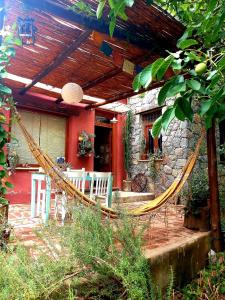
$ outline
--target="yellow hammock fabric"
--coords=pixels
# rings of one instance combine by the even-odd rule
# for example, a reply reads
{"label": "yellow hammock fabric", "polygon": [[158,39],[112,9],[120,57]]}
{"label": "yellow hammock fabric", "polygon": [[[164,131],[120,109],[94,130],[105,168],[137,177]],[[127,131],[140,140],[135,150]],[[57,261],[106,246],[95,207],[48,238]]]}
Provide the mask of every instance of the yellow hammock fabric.
{"label": "yellow hammock fabric", "polygon": [[[26,129],[22,122],[20,117],[18,113],[16,112],[18,123],[25,137],[29,147],[32,153],[39,164],[52,179],[55,183],[58,188],[64,190],[69,197],[75,198],[82,203],[87,206],[96,206],[96,202],[92,200],[80,191],[74,186],[70,180],[68,180],[47,154],[43,153],[40,148]],[[140,216],[148,214],[155,211],[179,193],[189,176],[194,166],[197,159],[202,141],[204,137],[204,133],[202,135],[197,143],[194,153],[190,156],[186,164],[180,173],[169,188],[163,193],[155,199],[150,201],[146,204],[140,206],[140,207],[127,211],[127,214],[131,216]],[[101,205],[101,210],[103,214],[112,218],[119,218],[119,213],[110,208]]]}

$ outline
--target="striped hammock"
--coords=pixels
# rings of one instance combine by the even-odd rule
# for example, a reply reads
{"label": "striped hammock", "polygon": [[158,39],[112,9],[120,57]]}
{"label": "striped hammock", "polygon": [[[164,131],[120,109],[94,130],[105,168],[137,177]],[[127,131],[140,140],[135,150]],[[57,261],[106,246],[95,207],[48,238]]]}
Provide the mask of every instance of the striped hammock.
{"label": "striped hammock", "polygon": [[[37,144],[24,126],[18,113],[16,112],[18,123],[25,137],[29,147],[33,155],[39,164],[44,170],[53,180],[57,188],[65,191],[68,196],[78,201],[87,206],[92,207],[96,207],[96,202],[92,200],[87,196],[77,189],[64,175],[59,168],[46,153],[44,153]],[[151,200],[145,204],[133,209],[127,210],[127,214],[131,216],[141,216],[155,212],[157,210],[164,205],[170,200],[174,198],[180,191],[184,185],[192,171],[196,162],[197,158],[199,154],[201,144],[204,137],[203,133],[198,141],[195,150],[191,155],[187,161],[186,164],[177,177],[168,189],[156,198],[153,200]],[[103,214],[112,218],[119,218],[119,212],[101,205],[101,210]]]}

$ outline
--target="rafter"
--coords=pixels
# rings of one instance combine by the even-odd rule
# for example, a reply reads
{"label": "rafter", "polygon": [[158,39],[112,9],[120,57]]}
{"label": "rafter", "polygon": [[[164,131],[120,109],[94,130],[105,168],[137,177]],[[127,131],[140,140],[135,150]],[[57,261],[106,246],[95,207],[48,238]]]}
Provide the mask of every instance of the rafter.
{"label": "rafter", "polygon": [[127,92],[121,93],[118,95],[112,97],[106,100],[105,102],[93,104],[86,106],[86,109],[91,109],[103,106],[104,105],[112,103],[120,100],[129,98],[136,95],[149,91],[156,88],[160,87],[164,84],[166,80],[161,80],[161,81],[153,83],[146,89],[143,89],[138,92],[131,91]]}
{"label": "rafter", "polygon": [[[87,90],[101,83],[102,83],[107,80],[123,72],[123,71],[122,67],[117,67],[111,71],[105,74],[104,74],[93,80],[89,81],[83,85],[82,86],[83,90]],[[146,61],[151,58],[152,61],[155,58],[152,53],[150,54],[148,54],[140,56],[137,57],[132,60],[130,60],[136,64],[140,64]]]}
{"label": "rafter", "polygon": [[72,53],[78,48],[79,48],[82,43],[90,36],[91,32],[91,30],[87,30],[80,34],[80,36],[69,45],[66,49],[66,50],[61,53],[45,68],[38,74],[36,76],[32,81],[32,82],[24,87],[20,92],[21,95],[25,94],[28,90],[38,82],[52,71],[57,67]]}
{"label": "rafter", "polygon": [[[88,29],[97,31],[109,35],[109,22],[103,19],[99,20],[94,16],[88,16],[84,14],[80,14],[74,11],[64,7],[62,5],[56,4],[53,1],[49,0],[35,1],[37,0],[23,0],[24,4],[32,9],[37,9],[41,11],[58,17],[63,19],[83,26]],[[154,50],[158,51],[158,53],[163,53],[165,48],[170,48],[168,44],[164,43],[164,47],[161,43],[161,41],[156,40],[152,35],[147,29],[143,32],[143,29],[140,33],[140,27],[136,26],[133,24],[127,28],[121,28],[117,26],[114,31],[114,37],[118,39],[127,41],[129,38],[129,42],[142,48]]]}

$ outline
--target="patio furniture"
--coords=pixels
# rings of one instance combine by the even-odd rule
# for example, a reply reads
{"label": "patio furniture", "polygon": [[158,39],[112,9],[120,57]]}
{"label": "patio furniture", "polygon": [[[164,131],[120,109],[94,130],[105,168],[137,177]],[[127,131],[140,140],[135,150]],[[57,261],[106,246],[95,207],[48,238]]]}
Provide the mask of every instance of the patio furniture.
{"label": "patio furniture", "polygon": [[46,223],[49,218],[50,209],[51,189],[51,179],[48,175],[41,173],[32,173],[31,180],[31,217],[33,218],[39,216],[41,213],[41,216],[42,220]]}
{"label": "patio furniture", "polygon": [[[72,170],[64,172],[63,172],[66,177],[75,185],[75,187],[83,193],[85,192],[85,185],[86,173],[84,168],[80,169],[82,170]],[[63,226],[68,208],[67,207],[67,196],[65,191],[62,191],[62,194],[56,193],[55,202],[54,209],[55,207],[55,218],[57,217],[59,210],[61,210],[61,214],[62,224]]]}
{"label": "patio furniture", "polygon": [[107,207],[111,207],[112,201],[112,176],[111,172],[89,172],[89,175],[91,179],[90,195],[90,199],[96,200],[98,196],[102,197],[102,195],[105,199],[105,206]]}
{"label": "patio furniture", "polygon": [[[58,181],[58,186],[67,193],[67,195],[73,198],[75,197],[86,206],[91,206],[95,207],[96,203],[91,199],[76,188],[71,183],[69,179],[63,178],[65,177],[62,172],[59,172],[52,159],[42,151],[33,138],[29,133],[25,127],[17,112],[17,120],[20,127],[27,141],[29,147],[32,153],[37,161],[40,165],[54,180]],[[149,201],[148,203],[136,208],[130,210],[126,213],[131,216],[140,216],[152,213],[157,211],[163,206],[169,203],[169,200],[173,199],[180,191],[186,182],[193,169],[199,154],[200,148],[203,140],[205,136],[205,132],[203,131],[201,136],[198,141],[196,145],[195,150],[190,156],[180,173],[176,178],[169,188],[160,195],[153,200]],[[101,212],[106,216],[112,218],[119,218],[118,212],[110,208],[101,205]]]}

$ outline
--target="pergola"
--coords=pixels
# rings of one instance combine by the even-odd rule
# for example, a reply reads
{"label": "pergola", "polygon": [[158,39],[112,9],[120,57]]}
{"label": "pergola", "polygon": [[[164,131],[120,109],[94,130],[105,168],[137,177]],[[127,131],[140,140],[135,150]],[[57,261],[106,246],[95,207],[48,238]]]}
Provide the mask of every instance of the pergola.
{"label": "pergola", "polygon": [[[149,5],[143,0],[136,0],[133,9],[127,9],[128,21],[118,20],[112,39],[109,35],[109,22],[106,13],[100,21],[95,16],[97,1],[89,0],[85,1],[90,7],[93,13],[86,15],[71,9],[71,5],[77,1],[67,0],[58,0],[54,1],[46,0],[39,1],[33,0],[7,0],[7,11],[6,24],[12,24],[17,22],[18,17],[23,18],[27,16],[33,18],[37,29],[35,44],[16,48],[16,57],[12,59],[11,64],[8,68],[9,75],[5,82],[13,91],[14,96],[18,104],[39,107],[46,106],[48,110],[71,112],[71,107],[61,102],[60,90],[67,82],[75,82],[82,87],[85,95],[80,105],[73,105],[72,110],[74,112],[82,107],[93,108],[130,97],[136,94],[132,88],[132,82],[135,76],[124,72],[121,65],[116,64],[112,56],[107,56],[101,52],[94,38],[94,33],[100,33],[102,39],[123,58],[143,68],[157,58],[167,55],[166,49],[172,51],[176,50],[176,41],[183,34],[184,26],[156,5]],[[160,86],[162,82],[151,84],[150,89]],[[47,100],[40,102],[40,98]]]}

